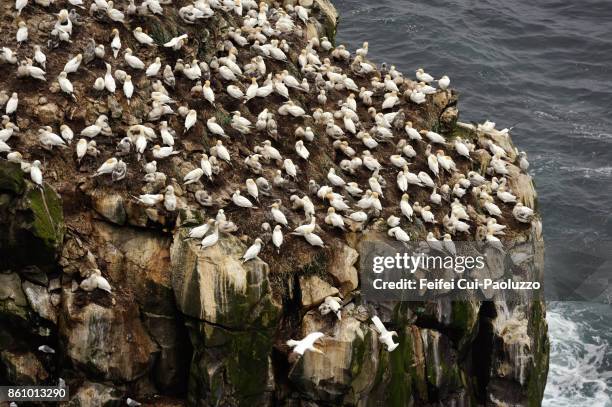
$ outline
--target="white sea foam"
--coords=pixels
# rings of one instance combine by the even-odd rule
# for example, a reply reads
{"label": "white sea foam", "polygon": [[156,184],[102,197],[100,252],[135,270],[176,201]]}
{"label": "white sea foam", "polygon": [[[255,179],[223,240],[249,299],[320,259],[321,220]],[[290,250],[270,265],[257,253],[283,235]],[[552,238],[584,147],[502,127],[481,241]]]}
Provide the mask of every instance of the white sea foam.
{"label": "white sea foam", "polygon": [[606,321],[597,320],[589,309],[590,305],[575,303],[552,303],[547,313],[551,346],[550,368],[543,406],[548,407],[607,407],[612,406],[612,373],[606,365],[611,352],[609,338],[602,338],[602,332],[592,323],[606,325]]}

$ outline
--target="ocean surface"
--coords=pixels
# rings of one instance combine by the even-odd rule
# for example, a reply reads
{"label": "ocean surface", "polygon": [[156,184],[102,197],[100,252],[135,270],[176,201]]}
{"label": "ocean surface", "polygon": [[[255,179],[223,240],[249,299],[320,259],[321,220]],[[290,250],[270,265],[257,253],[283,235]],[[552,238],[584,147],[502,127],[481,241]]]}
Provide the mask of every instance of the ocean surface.
{"label": "ocean surface", "polygon": [[[563,293],[581,284],[597,266],[612,282],[612,268],[604,262],[612,257],[612,250],[597,257],[581,255],[597,243],[612,241],[612,71],[612,0],[555,1],[551,0],[427,0],[414,1],[404,0],[332,0],[341,14],[337,42],[346,44],[353,51],[369,40],[371,60],[395,65],[410,78],[420,66],[437,78],[445,74],[451,78],[451,86],[460,92],[460,120],[482,122],[487,119],[496,122],[499,128],[513,127],[511,134],[516,145],[527,152],[538,193],[547,244],[546,272],[548,285]],[[547,317],[551,339],[551,362],[544,406],[601,407],[612,405],[612,306],[600,303],[559,301],[549,304]]]}

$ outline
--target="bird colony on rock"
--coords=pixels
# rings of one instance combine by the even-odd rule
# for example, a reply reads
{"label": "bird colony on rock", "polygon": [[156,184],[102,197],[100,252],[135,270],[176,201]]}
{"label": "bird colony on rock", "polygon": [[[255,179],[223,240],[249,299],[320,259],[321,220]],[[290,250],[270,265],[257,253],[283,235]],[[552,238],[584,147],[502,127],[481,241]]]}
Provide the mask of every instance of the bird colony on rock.
{"label": "bird colony on rock", "polygon": [[[263,230],[248,230],[252,243],[241,258],[244,263],[257,258],[267,244],[272,244],[271,257],[292,239],[302,239],[317,250],[326,246],[326,241],[345,232],[363,232],[386,217],[388,235],[401,242],[411,241],[411,227],[416,221],[427,229],[427,241],[453,251],[452,239],[482,239],[500,247],[507,221],[531,223],[533,210],[519,202],[507,184],[511,155],[522,172],[529,168],[525,154],[508,151],[488,138],[464,139],[413,125],[408,118],[439,92],[450,92],[448,75],[437,80],[422,69],[417,69],[414,81],[394,67],[378,66],[368,60],[368,43],[352,54],[342,45],[335,47],[328,38],[307,38],[306,26],[314,9],[298,5],[284,6],[251,0],[198,0],[192,3],[155,0],[113,2],[104,0],[15,0],[14,32],[3,33],[0,55],[0,69],[16,70],[17,77],[44,93],[51,82],[73,108],[86,98],[114,97],[128,113],[138,98],[147,107],[139,121],[126,124],[104,114],[78,128],[68,119],[58,127],[45,126],[35,130],[18,128],[18,117],[30,113],[21,106],[16,83],[6,83],[0,91],[0,108],[3,112],[0,139],[1,158],[18,163],[39,188],[45,178],[45,163],[59,154],[79,171],[89,171],[95,182],[108,187],[135,178],[129,199],[168,213],[169,218],[180,209],[217,213],[188,232],[188,239],[200,239],[202,250],[217,244],[222,235],[238,231],[242,222],[259,212]],[[149,17],[163,20],[176,11],[185,26],[206,27],[208,20],[222,14],[232,24],[224,33],[216,54],[200,61],[189,32],[160,42],[144,28]],[[88,41],[84,49],[74,49],[86,18],[108,28],[103,42]],[[111,286],[96,268],[79,285],[85,291],[99,289],[111,293]],[[497,131],[493,122],[476,125],[457,123],[474,134],[507,138],[508,130]],[[48,33],[28,22],[29,12],[42,10],[57,19]],[[311,349],[324,335],[315,331],[300,341],[287,342],[299,355]],[[377,316],[371,320],[389,352],[399,346]],[[329,145],[334,158],[315,179],[309,176],[321,163],[314,153]],[[327,297],[319,312],[341,317],[341,297]],[[167,162],[177,156],[192,165],[184,173],[169,173]],[[487,150],[492,158],[483,169],[476,161],[475,150]],[[46,56],[60,49],[71,53],[67,60],[53,63]],[[20,138],[36,139],[40,149],[21,149]],[[197,140],[204,147],[198,152],[187,148],[185,140]],[[190,89],[188,97],[179,97],[178,88]],[[145,186],[152,192],[142,194],[135,189]],[[235,109],[224,117],[225,106]]]}

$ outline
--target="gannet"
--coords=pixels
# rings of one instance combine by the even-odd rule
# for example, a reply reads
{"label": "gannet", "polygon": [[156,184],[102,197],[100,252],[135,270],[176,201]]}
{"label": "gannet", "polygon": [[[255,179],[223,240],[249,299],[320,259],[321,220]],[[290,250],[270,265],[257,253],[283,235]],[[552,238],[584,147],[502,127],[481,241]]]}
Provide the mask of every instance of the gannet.
{"label": "gannet", "polygon": [[426,206],[422,208],[421,212],[421,216],[422,218],[425,223],[429,223],[436,224],[437,222],[433,214],[430,210],[431,208],[428,206]]}
{"label": "gannet", "polygon": [[94,82],[93,88],[97,91],[101,91],[105,89],[105,83],[104,78],[98,77]]}
{"label": "gannet", "polygon": [[283,160],[283,167],[289,176],[296,180],[297,176],[297,168],[291,159],[287,159]]}
{"label": "gannet", "polygon": [[15,0],[15,8],[17,12],[17,15],[20,16],[22,10],[27,6],[28,2],[28,0]]}
{"label": "gannet", "polygon": [[522,223],[531,223],[534,215],[534,211],[530,208],[526,206],[519,202],[514,207],[512,212],[515,219]]}
{"label": "gannet", "polygon": [[244,263],[257,257],[261,250],[263,242],[260,238],[256,238],[254,242],[247,250],[244,254],[242,258]]}
{"label": "gannet", "polygon": [[281,225],[276,225],[273,231],[272,236],[272,241],[274,245],[277,249],[277,253],[280,253],[280,248],[283,242],[283,236],[281,228]]}
{"label": "gannet", "polygon": [[317,235],[313,233],[309,233],[309,234],[304,235],[305,240],[312,246],[321,247],[325,247],[323,240]]}
{"label": "gannet", "polygon": [[168,48],[172,48],[175,52],[181,49],[186,42],[188,38],[188,34],[184,34],[179,36],[178,36],[171,39],[171,40],[164,44],[164,47]]}
{"label": "gannet", "polygon": [[499,207],[492,202],[492,198],[491,198],[484,200],[483,205],[484,209],[492,216],[498,217],[502,216],[502,212]]}
{"label": "gannet", "polygon": [[111,68],[112,69],[110,64],[106,63],[106,73],[104,79],[105,88],[112,94],[114,94],[116,90],[116,84],[113,76],[111,72]]}
{"label": "gannet", "polygon": [[479,174],[474,171],[470,171],[469,173],[468,171],[468,178],[472,186],[477,187],[481,186],[482,185],[486,182],[486,180],[483,176]]}
{"label": "gannet", "polygon": [[508,227],[507,226],[499,224],[498,224],[496,219],[494,218],[491,218],[487,219],[487,225],[486,223],[487,232],[494,235],[505,235],[505,234],[504,230]]}
{"label": "gannet", "polygon": [[164,195],[162,194],[142,194],[137,197],[133,197],[136,199],[141,203],[146,206],[154,206],[164,200]]}
{"label": "gannet", "polygon": [[326,335],[320,332],[314,332],[307,335],[306,337],[299,341],[291,339],[286,342],[289,347],[293,349],[293,353],[294,352],[302,356],[307,350],[322,354],[322,351],[314,347],[315,342],[319,340]]}
{"label": "gannet", "polygon": [[397,240],[405,244],[409,242],[410,241],[410,237],[407,232],[406,232],[402,229],[399,227],[393,227],[388,230],[388,235],[391,236],[395,237],[396,239]]}
{"label": "gannet", "polygon": [[249,178],[245,182],[248,194],[252,197],[257,201],[259,202],[259,193],[258,188],[256,183],[253,179]]}
{"label": "gannet", "polygon": [[148,35],[149,34],[144,33],[141,27],[137,27],[133,30],[133,34],[135,38],[140,44],[147,45],[155,45],[153,38]]}
{"label": "gannet", "polygon": [[342,195],[340,195],[332,193],[328,193],[325,197],[329,202],[329,203],[335,210],[340,211],[346,211],[350,209],[350,207],[345,203]]}
{"label": "gannet", "polygon": [[430,83],[434,81],[434,78],[423,70],[422,68],[417,69],[417,70],[415,75],[418,81],[421,82]]}
{"label": "gannet", "polygon": [[18,23],[18,29],[16,35],[16,39],[19,45],[21,45],[21,43],[26,42],[28,39],[28,29],[26,24],[23,20]]}
{"label": "gannet", "polygon": [[206,100],[212,105],[214,105],[215,97],[214,93],[210,86],[210,81],[206,80],[203,86],[202,93],[202,94],[205,100]]}
{"label": "gannet", "polygon": [[308,160],[310,154],[308,150],[304,145],[304,143],[302,140],[298,140],[295,145],[296,154],[305,160]]}
{"label": "gannet", "polygon": [[112,39],[111,42],[111,48],[113,51],[114,58],[116,59],[119,52],[121,48],[121,42],[118,29],[114,28],[113,28],[111,32]]}
{"label": "gannet", "polygon": [[310,223],[303,225],[298,226],[291,234],[293,235],[304,236],[313,233],[316,227],[316,219],[313,215],[310,220]]}
{"label": "gannet", "polygon": [[494,234],[487,233],[485,237],[486,242],[492,246],[493,247],[503,252],[504,248],[503,244],[500,239],[493,235]]}
{"label": "gannet", "polygon": [[435,186],[435,184],[431,177],[426,173],[422,171],[420,171],[417,176],[420,181],[426,186],[433,189]]}
{"label": "gannet", "polygon": [[50,150],[55,146],[65,148],[67,147],[65,141],[58,135],[52,132],[51,127],[47,126],[38,130],[39,135],[39,140],[43,147]]}
{"label": "gannet", "polygon": [[327,296],[324,300],[324,302],[320,305],[318,309],[321,315],[325,316],[331,312],[337,316],[338,320],[341,320],[341,312],[342,304],[341,306],[342,299],[338,297]]}
{"label": "gannet", "polygon": [[273,220],[277,223],[284,226],[288,226],[288,222],[284,214],[280,209],[280,205],[277,201],[271,205],[271,212]]}
{"label": "gannet", "polygon": [[[10,162],[14,162],[15,163],[20,164],[21,168],[24,172],[29,173],[31,166],[30,164],[23,160],[22,154],[16,151],[14,152],[9,152],[6,157],[6,160]],[[5,152],[10,151],[10,148],[6,150],[2,152]]]}
{"label": "gannet", "polygon": [[211,147],[210,151],[212,155],[217,157],[222,160],[227,161],[225,162],[230,163],[231,159],[230,153],[227,149],[223,144],[221,140],[218,140],[215,146]]}
{"label": "gannet", "polygon": [[441,88],[439,89],[446,90],[450,85],[450,80],[448,76],[444,75],[443,77],[438,80],[438,86]]}
{"label": "gannet", "polygon": [[362,158],[363,164],[368,170],[373,171],[379,170],[383,167],[382,166],[376,158],[374,158],[369,150],[365,150],[362,154]]}
{"label": "gannet", "polygon": [[355,222],[362,223],[368,220],[368,216],[365,212],[361,211],[356,211],[358,212],[354,212],[349,215],[349,219],[353,220]]}
{"label": "gannet", "polygon": [[0,129],[0,141],[5,142],[11,137],[17,128],[13,123],[7,123],[7,124],[4,129]]}
{"label": "gannet", "polygon": [[368,179],[368,183],[370,187],[371,190],[375,193],[384,198],[384,194],[380,183],[378,177],[374,176],[373,176]]}
{"label": "gannet", "polygon": [[110,294],[112,290],[108,281],[101,274],[100,270],[96,269],[92,269],[90,275],[86,279],[82,280],[79,286],[85,291],[92,291],[96,289],[102,290]]}
{"label": "gannet", "polygon": [[144,62],[134,55],[133,56],[133,51],[129,48],[127,48],[124,53],[124,57],[125,61],[131,68],[139,70],[144,70],[145,66]]}
{"label": "gannet", "polygon": [[439,166],[441,167],[450,174],[457,172],[456,164],[455,163],[451,157],[447,155],[441,150],[437,150],[436,155]]}
{"label": "gannet", "polygon": [[21,62],[16,76],[21,77],[29,76],[42,81],[46,81],[45,76],[46,72],[40,68],[32,65],[30,60],[26,60]]}
{"label": "gannet", "polygon": [[3,141],[0,140],[0,152],[9,152],[11,151],[11,147]]}
{"label": "gannet", "polygon": [[440,252],[444,252],[443,244],[434,236],[433,232],[429,231],[426,237],[426,241],[428,245],[432,250]]}
{"label": "gannet", "polygon": [[37,186],[42,187],[43,183],[43,179],[42,172],[40,168],[41,164],[39,160],[35,160],[32,164],[30,170],[30,175],[31,181],[35,183]]}
{"label": "gannet", "polygon": [[141,406],[141,403],[135,400],[128,397],[126,400],[126,405],[129,407],[137,407]]}
{"label": "gannet", "polygon": [[44,69],[46,69],[46,57],[44,53],[42,51],[40,45],[34,45],[34,60]]}
{"label": "gannet", "polygon": [[457,138],[454,142],[454,146],[456,151],[459,155],[471,160],[470,153],[470,151],[468,147],[463,141],[461,138]]}
{"label": "gannet", "polygon": [[348,182],[344,187],[347,192],[351,195],[355,197],[360,197],[364,191],[360,188],[359,188],[358,184],[354,182]]}
{"label": "gannet", "polygon": [[487,140],[485,144],[489,149],[494,156],[502,157],[506,158],[507,154],[505,149],[499,146],[492,141],[491,140]]}
{"label": "gannet", "polygon": [[500,186],[496,192],[496,195],[498,199],[505,203],[515,203],[516,201],[516,196],[506,190],[504,186]]}
{"label": "gannet", "polygon": [[446,141],[444,137],[437,133],[430,130],[421,130],[420,133],[426,136],[428,140],[432,143],[438,144],[442,144],[444,145]]}
{"label": "gannet", "polygon": [[184,185],[187,185],[192,184],[198,182],[204,173],[204,171],[200,168],[196,168],[185,175],[183,179],[184,183]]}
{"label": "gannet", "polygon": [[403,194],[400,203],[400,209],[403,215],[411,221],[412,221],[413,214],[414,212],[412,207],[409,202],[409,195],[407,194]]}
{"label": "gannet", "polygon": [[431,145],[428,144],[426,149],[425,154],[427,158],[428,166],[431,172],[437,177],[439,177],[439,164],[437,156],[431,154],[431,149],[432,149]]}
{"label": "gannet", "polygon": [[375,327],[379,334],[379,341],[386,345],[387,351],[391,352],[396,349],[399,343],[394,343],[393,336],[398,336],[397,331],[389,331],[387,330],[378,316],[373,316],[371,319],[375,326]]}
{"label": "gannet", "polygon": [[55,350],[49,346],[47,345],[42,345],[38,347],[38,350],[44,353],[49,354],[55,354]]}
{"label": "gannet", "polygon": [[79,68],[83,58],[82,54],[77,54],[74,58],[70,59],[65,65],[63,71],[68,74],[71,73],[76,73]]}
{"label": "gannet", "polygon": [[205,248],[213,246],[217,243],[219,239],[219,232],[217,227],[215,227],[214,232],[204,238],[201,242],[201,245],[202,249],[207,249]]}
{"label": "gannet", "polygon": [[111,157],[103,163],[102,164],[96,171],[94,175],[94,177],[105,174],[109,174],[112,173],[116,166],[118,161],[115,157]]}
{"label": "gannet", "polygon": [[69,126],[63,123],[60,127],[60,133],[62,138],[70,145],[74,137],[74,133],[73,132]]}
{"label": "gannet", "polygon": [[77,143],[76,146],[76,150],[77,160],[80,164],[81,159],[84,157],[87,152],[87,150],[88,144],[86,140],[81,138]]}
{"label": "gannet", "polygon": [[396,227],[400,225],[401,219],[393,215],[390,215],[387,219],[386,221],[387,225],[391,228]]}
{"label": "gannet", "polygon": [[71,82],[67,77],[67,73],[65,72],[60,72],[59,76],[58,77],[58,82],[61,90],[69,95],[74,99],[75,99],[74,94],[74,88]]}
{"label": "gannet", "polygon": [[213,227],[215,222],[215,219],[208,219],[205,223],[199,226],[192,228],[188,233],[188,238],[199,239],[203,238]]}
{"label": "gannet", "polygon": [[420,104],[425,103],[426,99],[426,95],[423,93],[417,90],[409,90],[409,97],[411,101],[417,104]]}
{"label": "gannet", "polygon": [[144,74],[148,77],[153,77],[158,75],[161,68],[161,61],[160,57],[156,57],[154,61],[147,68]]}
{"label": "gannet", "polygon": [[169,65],[165,65],[164,70],[162,74],[164,82],[165,83],[170,86],[174,88],[176,84],[176,80],[173,72],[171,67]]}
{"label": "gannet", "polygon": [[237,206],[245,208],[256,208],[246,197],[242,196],[239,190],[236,190],[232,196],[232,202]]}
{"label": "gannet", "polygon": [[12,115],[17,109],[19,102],[18,94],[17,92],[13,92],[11,96],[7,102],[5,107],[5,111],[6,115]]}
{"label": "gannet", "polygon": [[335,170],[334,168],[330,168],[327,175],[327,178],[333,186],[337,186],[341,187],[345,185],[346,183],[340,176],[336,175]]}
{"label": "gannet", "polygon": [[326,224],[345,230],[344,220],[343,220],[342,216],[338,215],[334,207],[329,207],[328,210],[327,215],[324,220]]}
{"label": "gannet", "polygon": [[510,172],[509,171],[506,166],[508,164],[501,158],[502,156],[498,153],[497,153],[491,158],[490,165],[491,167],[495,173],[502,175],[506,175]]}
{"label": "gannet", "polygon": [[451,237],[448,233],[444,235],[442,243],[444,248],[450,255],[455,256],[457,255],[457,251],[454,243]]}
{"label": "gannet", "polygon": [[191,108],[185,118],[184,129],[183,133],[186,133],[196,124],[197,120],[197,114],[196,110],[192,109]]}
{"label": "gannet", "polygon": [[175,195],[173,186],[168,186],[167,185],[166,190],[164,197],[164,206],[166,210],[172,212],[176,210],[177,206],[177,200]]}
{"label": "gannet", "polygon": [[456,197],[461,198],[465,195],[466,191],[466,190],[461,187],[460,184],[456,183],[453,187],[452,192]]}
{"label": "gannet", "polygon": [[106,11],[107,15],[112,21],[119,22],[123,23],[125,18],[124,14],[119,10],[114,8],[114,4],[113,1],[108,1],[108,7]]}
{"label": "gannet", "polygon": [[211,161],[207,155],[206,154],[202,154],[201,160],[200,162],[200,166],[203,171],[204,175],[206,175],[211,181],[213,177],[213,170]]}
{"label": "gannet", "polygon": [[518,153],[519,159],[519,167],[525,172],[527,172],[528,169],[530,164],[527,158],[527,153],[523,151],[522,151]]}

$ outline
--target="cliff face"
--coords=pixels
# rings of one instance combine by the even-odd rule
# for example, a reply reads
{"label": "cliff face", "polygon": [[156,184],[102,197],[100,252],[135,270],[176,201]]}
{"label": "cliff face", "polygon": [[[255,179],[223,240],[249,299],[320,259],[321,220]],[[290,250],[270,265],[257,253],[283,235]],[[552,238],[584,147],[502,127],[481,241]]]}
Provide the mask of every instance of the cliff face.
{"label": "cliff face", "polygon": [[[180,203],[177,213],[140,206],[129,196],[140,193],[141,173],[131,174],[123,184],[88,177],[106,157],[88,158],[78,167],[69,153],[59,157],[36,148],[32,136],[18,141],[34,157],[41,154],[48,160],[44,190],[34,187],[17,165],[0,159],[0,384],[55,384],[61,376],[70,388],[72,406],[122,405],[128,396],[151,405],[276,405],[299,406],[333,405],[388,406],[429,405],[540,405],[548,367],[548,343],[544,303],[518,307],[493,302],[365,303],[359,291],[358,261],[367,240],[386,239],[375,224],[367,233],[323,231],[328,248],[315,250],[302,241],[289,242],[278,255],[269,244],[255,261],[241,262],[247,238],[224,234],[216,246],[203,249],[186,237],[190,226],[198,225],[217,212],[195,204],[191,188],[172,181]],[[76,107],[55,91],[42,100],[22,81],[11,84],[13,71],[0,64],[2,89],[15,89],[30,110],[16,123],[23,129],[70,122],[81,129],[103,112],[113,119],[113,132],[122,133],[131,125],[144,121],[146,98],[134,98],[129,106],[122,99],[94,97],[83,87]],[[458,126],[457,94],[448,89],[428,97],[427,102],[403,111],[417,128],[433,128],[450,138],[459,136],[479,144],[490,137],[516,159],[511,141]],[[205,61],[223,50],[222,39],[236,17],[219,12],[202,27],[184,25],[173,8],[163,21],[155,17],[143,18],[140,25],[164,40],[184,31],[198,41],[194,54]],[[510,223],[516,246],[508,249],[508,256],[518,251],[528,254],[518,266],[527,278],[543,273],[541,225],[537,216],[531,224]],[[204,125],[197,124],[199,137],[188,135],[180,140],[185,153],[160,163],[169,178],[179,179],[194,167],[188,158],[214,145]],[[297,36],[302,45],[310,38],[335,35],[337,13],[328,0],[314,0],[309,21]],[[264,106],[276,112],[280,98],[249,105],[222,98],[215,110],[198,103],[205,113],[227,122],[230,111],[239,110],[247,117],[255,117]],[[336,154],[329,140],[309,145],[313,158],[304,167],[304,179],[323,179]],[[309,352],[297,360],[290,356],[285,341],[315,331],[326,333],[319,347],[324,354]],[[534,208],[537,199],[531,179],[510,163],[509,183],[518,200]],[[391,353],[384,350],[369,320],[374,313],[399,333],[399,347]],[[100,290],[88,292],[78,289],[84,270],[99,269],[112,285],[112,295]],[[108,42],[107,26],[86,16],[86,24],[72,46],[85,48],[87,33],[98,42]],[[265,216],[257,211],[248,216],[228,210],[228,216],[239,225],[241,233],[258,233]],[[318,306],[331,294],[343,297],[342,320],[320,315]],[[247,170],[238,162],[218,191],[227,199]],[[235,151],[241,155],[262,141],[256,136],[236,142]],[[279,119],[279,148],[289,152],[291,143],[281,135],[294,133]],[[88,86],[102,69],[94,63],[84,74]],[[45,12],[33,10],[28,16],[30,22],[47,23]],[[486,168],[491,156],[480,148],[476,164]],[[410,231],[414,239],[423,238],[424,226],[416,223]],[[316,96],[306,94],[299,99],[304,106],[314,107]],[[69,51],[60,48],[50,59],[65,60]],[[190,99],[189,88],[179,87],[175,96]],[[298,73],[293,62],[276,67]],[[36,351],[43,344],[55,349],[53,354]],[[290,60],[296,62],[300,47],[290,50]],[[400,195],[390,190],[388,200],[399,202]],[[380,146],[383,153],[392,154],[393,146]],[[9,5],[0,5],[0,11],[9,15]],[[298,192],[307,189],[304,183],[294,186]],[[390,207],[381,218],[394,213]]]}

